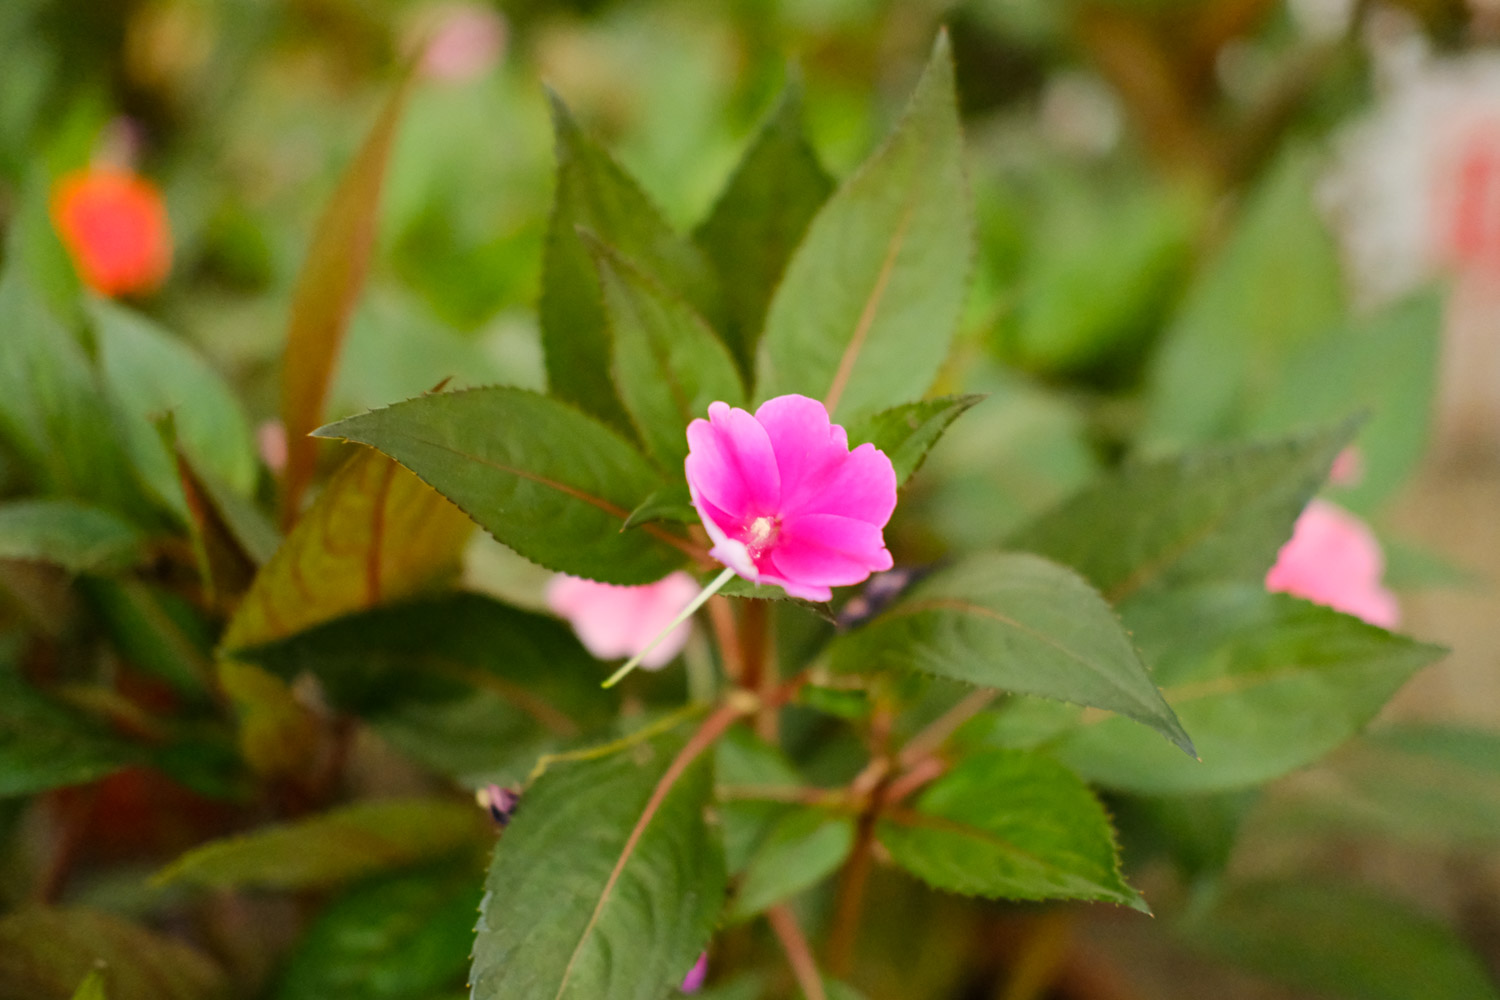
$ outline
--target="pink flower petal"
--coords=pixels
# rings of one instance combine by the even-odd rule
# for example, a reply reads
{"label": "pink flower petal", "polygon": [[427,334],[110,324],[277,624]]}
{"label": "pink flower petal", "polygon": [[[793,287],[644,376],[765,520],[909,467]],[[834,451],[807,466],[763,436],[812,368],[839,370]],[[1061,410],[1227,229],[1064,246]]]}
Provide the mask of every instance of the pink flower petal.
{"label": "pink flower petal", "polygon": [[837,586],[859,583],[875,571],[889,570],[893,565],[891,556],[884,546],[881,527],[861,520],[826,514],[802,514],[783,524],[779,541],[772,555],[775,566],[783,575],[807,584]]}
{"label": "pink flower petal", "polygon": [[693,490],[732,518],[752,517],[776,511],[780,498],[780,476],[767,431],[747,412],[719,401],[709,406],[709,420],[694,420],[687,429],[690,452],[685,462],[686,473]]}
{"label": "pink flower petal", "polygon": [[1314,500],[1306,507],[1296,523],[1291,539],[1281,549],[1276,563],[1265,577],[1267,590],[1285,592],[1357,617],[1380,627],[1394,628],[1399,620],[1399,607],[1395,598],[1381,583],[1384,561],[1377,539],[1364,522],[1350,513],[1326,501]]}
{"label": "pink flower petal", "polygon": [[[569,622],[581,642],[594,657],[607,660],[633,656],[646,647],[692,599],[698,590],[696,582],[687,574],[678,572],[651,584],[640,586],[616,586],[559,574],[550,581],[545,595],[549,608]],[[642,667],[654,669],[665,665],[677,656],[685,646],[691,631],[691,624],[685,621],[665,637],[641,662]]]}

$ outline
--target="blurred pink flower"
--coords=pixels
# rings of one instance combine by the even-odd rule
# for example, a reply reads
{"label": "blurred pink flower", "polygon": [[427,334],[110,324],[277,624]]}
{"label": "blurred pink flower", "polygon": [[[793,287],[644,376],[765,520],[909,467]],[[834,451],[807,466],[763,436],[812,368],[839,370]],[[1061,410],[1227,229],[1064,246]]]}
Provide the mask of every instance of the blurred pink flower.
{"label": "blurred pink flower", "polygon": [[710,555],[749,581],[781,586],[790,596],[819,601],[831,599],[830,587],[855,584],[894,565],[882,536],[896,503],[896,477],[889,457],[868,442],[850,451],[844,428],[832,423],[824,404],[801,395],[785,395],[764,402],[754,414],[719,401],[710,405],[708,420],[694,420],[687,429],[690,452],[684,465],[693,502],[714,544]]}
{"label": "blurred pink flower", "polygon": [[1340,507],[1322,500],[1312,500],[1297,519],[1291,539],[1281,548],[1276,563],[1266,576],[1266,588],[1271,591],[1288,593],[1357,617],[1383,628],[1395,628],[1400,618],[1396,597],[1380,583],[1385,563],[1377,539],[1363,521]]}
{"label": "blurred pink flower", "polygon": [[266,420],[257,426],[256,431],[257,448],[264,463],[273,473],[280,474],[286,466],[288,450],[284,425],[278,420]]}
{"label": "blurred pink flower", "polygon": [[421,62],[422,71],[428,78],[448,82],[460,83],[478,78],[497,64],[505,48],[507,32],[505,19],[487,4],[458,2],[441,4],[422,13],[417,34],[426,40]]}
{"label": "blurred pink flower", "polygon": [[682,982],[680,989],[682,993],[690,994],[698,992],[706,980],[708,968],[707,955],[705,950],[699,957]]}
{"label": "blurred pink flower", "polygon": [[53,186],[50,205],[53,224],[84,285],[104,296],[114,296],[150,293],[161,285],[170,270],[173,249],[170,225],[161,191],[153,182],[127,169],[102,165],[69,172]]}
{"label": "blurred pink flower", "polygon": [[[554,577],[547,586],[546,599],[550,609],[568,621],[583,644],[595,657],[605,660],[634,656],[646,647],[698,593],[699,587],[690,575],[678,571],[652,584],[637,586],[618,586],[561,574]],[[641,660],[641,667],[656,669],[670,662],[685,647],[692,625],[685,621],[670,633]]]}
{"label": "blurred pink flower", "polygon": [[1339,452],[1330,468],[1329,477],[1330,482],[1339,486],[1353,487],[1360,484],[1364,477],[1364,465],[1362,453],[1357,445],[1349,445]]}

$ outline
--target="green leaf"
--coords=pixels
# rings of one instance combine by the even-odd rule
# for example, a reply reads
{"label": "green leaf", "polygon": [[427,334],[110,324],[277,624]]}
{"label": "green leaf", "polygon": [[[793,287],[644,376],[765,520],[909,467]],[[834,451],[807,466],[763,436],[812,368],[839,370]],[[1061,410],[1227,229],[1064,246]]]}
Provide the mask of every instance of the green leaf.
{"label": "green leaf", "polygon": [[67,499],[35,499],[0,504],[0,559],[43,561],[54,563],[73,573],[105,573],[127,568],[140,560],[145,539],[135,527],[110,512]]}
{"label": "green leaf", "polygon": [[629,513],[661,485],[659,476],[633,447],[602,425],[561,402],[523,390],[497,387],[425,396],[344,420],[320,430],[320,434],[369,444],[396,459],[450,499],[499,540],[530,560],[552,569],[615,584],[651,583],[683,564],[682,555],[671,546],[675,538],[653,524],[624,534],[620,530]]}
{"label": "green leaf", "polygon": [[1196,282],[1162,342],[1151,377],[1144,440],[1155,450],[1219,439],[1234,430],[1247,402],[1271,390],[1281,378],[1287,355],[1327,332],[1342,319],[1341,280],[1335,247],[1311,200],[1320,161],[1301,150],[1287,155],[1249,199],[1233,235]]}
{"label": "green leaf", "polygon": [[788,85],[774,110],[760,128],[707,219],[696,229],[695,238],[717,270],[724,296],[727,319],[725,338],[743,372],[753,371],[756,348],[763,329],[767,307],[790,258],[820,206],[835,187],[803,134],[800,88],[794,83]]}
{"label": "green leaf", "polygon": [[678,482],[661,487],[654,491],[632,511],[623,524],[622,531],[647,523],[666,520],[689,524],[700,524],[700,516],[692,505],[690,492],[685,482]]}
{"label": "green leaf", "polygon": [[1045,757],[1024,752],[999,750],[970,757],[923,792],[913,807],[885,811],[876,835],[899,865],[938,889],[970,895],[1012,899],[1073,899],[1109,901],[1144,909],[1144,904],[1119,874],[1117,852],[1108,818],[1087,787],[1063,767]]}
{"label": "green leaf", "polygon": [[[730,729],[715,747],[716,777],[721,789],[798,789],[805,785],[803,778],[782,751],[761,739],[744,726]],[[777,820],[793,811],[793,807],[784,802],[740,797],[722,795],[719,809],[723,824],[723,835],[728,871],[734,875],[741,875]]]}
{"label": "green leaf", "polygon": [[1274,443],[1243,445],[1132,465],[1090,487],[1039,518],[1011,538],[1009,546],[1036,553],[1075,568],[1115,604],[1146,590],[1214,580],[1262,580],[1304,506],[1325,480],[1333,459],[1354,433],[1354,425],[1347,422],[1339,427]]}
{"label": "green leaf", "polygon": [[208,703],[213,680],[212,649],[217,625],[206,618],[202,609],[176,593],[133,578],[116,579],[91,579],[80,581],[80,589],[88,597],[90,611],[98,616],[118,654],[135,668],[165,681],[192,702]]}
{"label": "green leaf", "polygon": [[[704,819],[713,784],[711,755],[701,756],[673,783],[653,813],[645,811],[683,740],[671,732],[608,756],[553,764],[525,793],[524,804],[496,847],[477,933],[471,979],[474,1000],[593,998],[656,1000],[681,981],[707,943],[724,899],[724,850]],[[644,818],[638,839],[631,834]]]}
{"label": "green leaf", "polygon": [[864,443],[872,443],[890,458],[895,469],[898,486],[904,484],[921,465],[927,453],[938,441],[950,425],[967,410],[986,397],[977,394],[944,397],[900,405],[874,414],[851,425],[849,429],[849,441],[851,448]]}
{"label": "green leaf", "polygon": [[1363,475],[1359,482],[1337,490],[1340,502],[1365,511],[1399,487],[1423,456],[1427,443],[1441,334],[1443,301],[1437,293],[1427,293],[1404,301],[1373,318],[1347,326],[1292,353],[1267,391],[1256,397],[1245,422],[1246,429],[1258,435],[1278,434],[1337,420],[1361,409],[1370,417],[1356,438]]}
{"label": "green leaf", "polygon": [[230,387],[193,350],[139,314],[105,300],[92,299],[87,306],[97,341],[104,384],[124,422],[123,430],[137,470],[149,490],[184,521],[189,515],[175,461],[154,424],[160,418],[171,413],[179,443],[194,465],[240,494],[249,494],[256,483],[257,467],[249,423]]}
{"label": "green leaf", "polygon": [[1337,828],[1450,850],[1491,850],[1500,845],[1500,732],[1449,725],[1402,723],[1371,731],[1342,750],[1304,781],[1289,781],[1276,802],[1282,809],[1315,821],[1317,828]]}
{"label": "green leaf", "polygon": [[101,968],[109,1000],[207,1000],[229,996],[229,983],[219,967],[196,949],[107,913],[79,907],[58,908],[28,907],[0,917],[0,1000],[67,1000],[87,975]]}
{"label": "green leaf", "polygon": [[845,816],[834,816],[808,809],[798,809],[785,814],[767,833],[750,859],[728,911],[727,918],[732,921],[747,920],[771,907],[808,889],[836,871],[848,854],[854,842],[854,820]]}
{"label": "green leaf", "polygon": [[140,496],[131,484],[121,448],[89,360],[80,344],[40,301],[11,252],[0,276],[0,436],[8,441],[36,477],[37,484],[46,491],[94,501],[111,509],[129,508]]}
{"label": "green leaf", "polygon": [[828,649],[835,670],[867,672],[883,669],[916,669],[942,677],[1109,710],[1148,725],[1192,755],[1192,743],[1158,691],[1114,613],[1089,585],[1069,570],[1033,556],[1021,554],[979,554],[932,575],[909,589],[900,601],[866,625],[836,638]]}
{"label": "green leaf", "polygon": [[421,869],[358,885],[331,902],[301,937],[272,996],[277,1000],[408,1000],[426,998],[464,981],[480,893],[468,865],[448,870]]}
{"label": "green leaf", "polygon": [[1374,894],[1363,888],[1299,882],[1263,882],[1238,887],[1207,913],[1178,929],[1198,949],[1301,989],[1351,1000],[1484,1000],[1500,996],[1480,961],[1451,929],[1397,901]]}
{"label": "green leaf", "polygon": [[709,266],[694,245],[674,233],[641,189],[609,155],[585,135],[560,99],[552,94],[558,173],[555,199],[544,249],[542,291],[538,308],[550,393],[624,432],[631,428],[611,380],[610,346],[596,269],[577,229],[586,229],[646,268],[705,314],[713,316],[716,293]]}
{"label": "green leaf", "polygon": [[973,221],[963,173],[962,146],[947,33],[940,34],[929,64],[894,135],[823,205],[789,264],[770,306],[757,360],[757,398],[796,393],[822,399],[841,422],[924,394],[947,354],[966,291],[972,256]]}
{"label": "green leaf", "polygon": [[89,973],[73,995],[72,1000],[108,1000],[103,972],[98,968]]}
{"label": "green leaf", "polygon": [[233,652],[235,659],[254,663],[289,681],[305,671],[317,677],[330,704],[340,711],[375,717],[399,704],[454,701],[479,689],[494,692],[534,717],[544,728],[568,737],[604,722],[612,715],[618,700],[600,688],[601,666],[579,643],[569,628],[557,619],[517,610],[477,593],[455,593],[346,615],[274,643]]}
{"label": "green leaf", "polygon": [[692,419],[706,416],[709,404],[721,400],[737,407],[744,404],[744,390],[731,355],[700,315],[686,301],[591,234],[580,234],[596,265],[612,344],[612,370],[616,389],[648,454],[675,476],[687,454],[686,427]]}
{"label": "green leaf", "polygon": [[283,526],[288,526],[297,519],[301,496],[315,472],[318,442],[308,436],[323,420],[326,402],[345,335],[365,278],[375,243],[386,166],[416,73],[410,72],[397,84],[319,219],[297,283],[290,313],[282,369],[281,415],[287,442],[287,461],[283,477]]}
{"label": "green leaf", "polygon": [[190,851],[153,876],[154,885],[188,884],[208,888],[257,887],[279,889],[298,889],[330,886],[376,872],[477,848],[489,838],[488,819],[471,803],[432,799],[367,801],[347,806],[307,819],[264,828],[206,844]]}
{"label": "green leaf", "polygon": [[92,782],[125,766],[142,761],[142,752],[24,682],[13,667],[0,666],[0,798],[35,794],[55,788]]}
{"label": "green leaf", "polygon": [[1199,794],[1256,785],[1315,761],[1355,735],[1417,670],[1441,657],[1445,650],[1386,632],[1325,608],[1248,585],[1182,591],[1130,609],[1126,619],[1168,701],[1194,738],[1202,762],[1182,760],[1118,719],[1092,718],[1050,748],[1059,758],[1094,783],[1147,794]]}

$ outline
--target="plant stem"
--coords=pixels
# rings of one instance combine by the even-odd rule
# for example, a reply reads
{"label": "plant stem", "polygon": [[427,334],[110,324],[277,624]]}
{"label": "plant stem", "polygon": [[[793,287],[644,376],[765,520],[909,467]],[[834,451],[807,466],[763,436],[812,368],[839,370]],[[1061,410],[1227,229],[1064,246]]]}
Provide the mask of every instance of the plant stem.
{"label": "plant stem", "polygon": [[726,677],[734,684],[743,684],[744,672],[744,657],[731,601],[721,596],[716,596],[708,602],[707,607],[719,649]]}
{"label": "plant stem", "polygon": [[826,995],[817,965],[807,940],[790,909],[784,903],[770,908],[765,914],[785,953],[789,964],[806,1000],[826,1000]]}
{"label": "plant stem", "polygon": [[964,724],[993,702],[1001,694],[996,690],[980,688],[972,692],[919,732],[903,747],[898,759],[903,768],[910,769],[938,749]]}
{"label": "plant stem", "polygon": [[834,975],[843,978],[851,970],[857,939],[865,884],[872,866],[875,830],[891,779],[889,751],[890,733],[894,712],[889,704],[878,701],[871,717],[871,763],[864,773],[875,779],[867,803],[859,819],[854,845],[841,875],[832,927],[829,937],[827,965]]}
{"label": "plant stem", "polygon": [[778,683],[775,659],[770,653],[768,602],[760,600],[747,601],[741,620],[742,647],[745,659],[745,685],[752,688],[762,698],[762,706],[757,716],[755,729],[758,735],[769,743],[776,743],[778,736],[778,707],[769,704],[769,696]]}

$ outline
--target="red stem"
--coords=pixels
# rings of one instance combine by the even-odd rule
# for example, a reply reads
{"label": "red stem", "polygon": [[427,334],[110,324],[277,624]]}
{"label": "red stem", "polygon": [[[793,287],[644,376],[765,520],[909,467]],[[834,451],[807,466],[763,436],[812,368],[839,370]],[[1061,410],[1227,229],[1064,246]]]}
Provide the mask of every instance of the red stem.
{"label": "red stem", "polygon": [[767,920],[780,942],[789,964],[806,1000],[826,1000],[822,979],[807,940],[790,909],[784,904],[771,907],[766,913]]}

